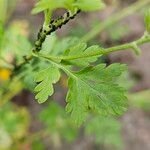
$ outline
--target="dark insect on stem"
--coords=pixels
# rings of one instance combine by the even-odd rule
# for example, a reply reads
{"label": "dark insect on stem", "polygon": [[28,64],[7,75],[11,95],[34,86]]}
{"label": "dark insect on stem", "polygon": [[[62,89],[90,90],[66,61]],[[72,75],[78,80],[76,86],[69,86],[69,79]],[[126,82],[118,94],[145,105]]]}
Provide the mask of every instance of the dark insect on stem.
{"label": "dark insect on stem", "polygon": [[[51,20],[51,21],[47,29],[44,29],[42,26],[40,29],[37,36],[37,40],[35,42],[35,47],[33,48],[33,52],[39,52],[41,50],[43,42],[45,41],[47,35],[49,35],[53,32],[60,28],[64,25],[70,21],[68,20],[74,19],[77,14],[80,13],[81,10],[76,10],[76,11],[72,13],[73,12],[67,12],[62,16],[55,20]],[[23,66],[32,60],[33,56],[29,56],[27,57],[28,56],[24,57],[24,61],[20,64],[19,65],[15,64],[14,67],[13,72],[15,73],[19,71],[22,67]],[[14,75],[13,73],[12,76]]]}
{"label": "dark insect on stem", "polygon": [[37,39],[35,43],[35,49],[33,50],[37,51],[40,51],[42,47],[42,45],[45,40],[47,35],[49,35],[53,32],[54,32],[58,29],[60,28],[67,23],[72,19],[74,19],[76,15],[81,11],[79,10],[77,10],[73,13],[69,11],[67,12],[62,16],[55,20],[52,20],[49,25],[48,28],[45,29],[41,28],[38,34]]}

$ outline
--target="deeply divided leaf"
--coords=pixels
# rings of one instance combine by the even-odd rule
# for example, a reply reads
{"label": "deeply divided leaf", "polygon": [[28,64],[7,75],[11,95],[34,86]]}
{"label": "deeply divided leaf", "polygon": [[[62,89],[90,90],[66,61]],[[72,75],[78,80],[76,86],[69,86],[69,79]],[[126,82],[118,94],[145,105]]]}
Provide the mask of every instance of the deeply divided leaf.
{"label": "deeply divided leaf", "polygon": [[51,66],[41,71],[36,75],[35,80],[38,84],[35,88],[35,90],[34,90],[37,94],[35,98],[37,99],[39,103],[41,103],[45,102],[48,98],[48,97],[52,95],[54,91],[53,87],[53,83],[54,84],[59,81],[60,77],[60,73],[58,69],[59,68],[53,67],[55,66]]}
{"label": "deeply divided leaf", "polygon": [[[99,56],[93,56],[89,57],[89,55],[88,57],[89,53],[93,53],[97,51],[100,51],[101,48],[97,45],[91,46],[92,47],[87,47],[87,44],[82,42],[78,42],[80,43],[76,45],[71,47],[65,51],[64,56],[67,56],[72,59],[65,61],[69,64],[77,66],[82,66],[86,67],[87,66],[91,63],[95,62]],[[81,57],[84,55],[86,57]]]}
{"label": "deeply divided leaf", "polygon": [[73,74],[70,78],[68,83],[69,87],[69,90],[67,98],[67,112],[70,113],[75,123],[78,125],[82,124],[86,119],[86,117],[89,111],[90,111],[105,115],[119,115],[123,113],[126,109],[127,105],[127,99],[125,96],[125,90],[115,83],[115,80],[126,70],[126,66],[124,65],[117,64],[111,65],[108,67],[105,66],[105,64],[101,64],[95,67],[89,67],[81,71],[76,73],[71,73]]}

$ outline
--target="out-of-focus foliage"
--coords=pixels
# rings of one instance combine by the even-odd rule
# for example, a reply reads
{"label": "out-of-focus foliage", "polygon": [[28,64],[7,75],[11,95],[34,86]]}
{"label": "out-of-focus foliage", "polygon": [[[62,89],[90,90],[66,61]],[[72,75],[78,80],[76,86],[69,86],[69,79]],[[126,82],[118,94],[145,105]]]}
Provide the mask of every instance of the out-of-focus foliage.
{"label": "out-of-focus foliage", "polygon": [[124,37],[125,36],[129,34],[130,30],[127,26],[123,25],[125,26],[121,25],[114,25],[116,26],[111,26],[108,30],[108,35],[109,33],[110,40],[117,41],[118,41]]}
{"label": "out-of-focus foliage", "polygon": [[92,134],[95,138],[95,142],[98,142],[96,143],[104,145],[109,145],[113,147],[115,147],[115,149],[119,149],[121,148],[123,144],[121,138],[122,140],[121,133],[121,126],[120,122],[113,118],[97,116],[98,115],[93,115],[85,128],[85,131],[86,135],[91,136]]}
{"label": "out-of-focus foliage", "polygon": [[128,95],[131,105],[134,107],[139,108],[145,110],[145,111],[149,111],[150,109],[150,90],[146,90],[146,91],[139,92],[131,94],[129,94],[129,97]]}
{"label": "out-of-focus foliage", "polygon": [[1,46],[1,45],[4,33],[4,30],[2,22],[0,22],[0,48]]}
{"label": "out-of-focus foliage", "polygon": [[35,137],[33,143],[32,141],[31,149],[34,150],[42,150],[46,149],[43,142],[42,143],[41,138],[37,137]]}
{"label": "out-of-focus foliage", "polygon": [[68,37],[61,39],[60,39],[54,34],[50,35],[52,36],[48,36],[44,43],[42,48],[41,53],[46,54],[50,54],[58,56],[63,54],[65,50],[69,49],[70,47],[74,47],[79,40],[77,37]]}
{"label": "out-of-focus foliage", "polygon": [[13,81],[12,79],[10,83],[9,80],[5,81],[4,80],[1,84],[0,82],[1,89],[0,87],[0,107],[3,107],[4,103],[5,104],[10,100],[17,94],[22,90],[23,86],[22,82],[20,81],[16,78],[13,79]]}
{"label": "out-of-focus foliage", "polygon": [[26,136],[28,130],[29,124],[29,115],[26,109],[24,108],[19,108],[14,105],[10,103],[5,104],[7,105],[3,105],[3,107],[0,107],[0,149],[4,150],[9,149],[15,147],[19,140],[20,140]]}
{"label": "out-of-focus foliage", "polygon": [[3,24],[8,20],[11,15],[11,14],[13,11],[15,7],[16,3],[17,0],[0,0],[0,22],[4,23]]}
{"label": "out-of-focus foliage", "polygon": [[[48,107],[45,108],[40,114],[40,119],[45,125],[45,129],[46,135],[48,135],[55,146],[59,146],[63,143],[62,142],[64,139],[70,142],[75,140],[79,134],[80,130],[74,126],[74,124],[71,118],[65,113],[65,109],[55,102],[51,102]],[[120,148],[122,147],[121,132],[121,127],[120,123],[116,119],[108,117],[101,117],[100,115],[92,114],[94,115],[89,114],[88,116],[89,118],[85,124],[84,125],[83,131],[85,137],[93,135],[95,140],[97,144],[108,145],[106,144],[113,146],[111,147]]]}
{"label": "out-of-focus foliage", "polygon": [[[29,33],[28,27],[28,23],[24,20],[17,20],[12,22],[11,22],[7,28],[7,29],[4,30],[3,26],[1,23],[0,30],[0,52],[0,58],[3,58],[1,59],[0,60],[0,82],[9,79],[11,72],[9,69],[5,69],[10,65],[8,65],[9,63],[18,62],[18,63],[23,61],[24,60],[23,56],[29,53],[30,53],[31,48],[31,44],[28,39]],[[25,83],[23,84],[27,87],[28,83],[29,84],[34,82],[29,82],[29,80],[27,85],[27,79],[32,79],[31,78],[31,76],[29,78],[29,74],[31,71],[29,73],[28,69],[23,69],[26,71],[19,75],[19,76],[24,78],[24,80],[20,81]],[[28,74],[26,73],[26,74],[24,73],[27,72],[28,70]],[[16,83],[16,89],[17,87],[18,83],[17,85]],[[13,87],[9,86],[7,86],[11,88]],[[33,75],[34,74],[30,74],[31,75]],[[32,87],[30,86],[28,86],[28,87]],[[8,90],[9,92],[9,89]]]}
{"label": "out-of-focus foliage", "polygon": [[52,102],[51,102],[48,107],[45,108],[40,114],[40,120],[45,124],[46,128],[47,134],[49,134],[50,138],[54,145],[60,145],[62,141],[60,140],[64,139],[68,141],[74,141],[77,136],[78,131],[72,123],[69,117],[64,110],[65,109],[56,103]]}
{"label": "out-of-focus foliage", "polygon": [[145,23],[147,32],[150,33],[150,9],[149,9],[146,14],[145,17]]}
{"label": "out-of-focus foliage", "polygon": [[27,38],[28,38],[28,25],[26,21],[14,21],[8,28],[4,34],[3,39],[3,40],[0,50],[1,48],[1,51],[0,56],[4,58],[10,62],[13,61],[14,58],[14,56],[17,62],[21,62],[23,60],[23,56],[29,53],[30,53],[31,47],[31,45]]}

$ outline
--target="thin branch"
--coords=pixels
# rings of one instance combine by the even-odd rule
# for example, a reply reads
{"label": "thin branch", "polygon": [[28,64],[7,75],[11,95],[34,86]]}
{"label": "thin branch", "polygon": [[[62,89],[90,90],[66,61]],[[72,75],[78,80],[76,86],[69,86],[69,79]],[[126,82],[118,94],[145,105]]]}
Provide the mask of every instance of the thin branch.
{"label": "thin branch", "polygon": [[150,36],[144,35],[144,36],[137,40],[126,44],[123,44],[121,45],[108,48],[102,48],[99,50],[95,52],[85,53],[81,55],[67,56],[53,56],[49,55],[49,56],[39,53],[34,53],[34,54],[44,58],[55,62],[59,62],[63,60],[66,61],[79,59],[91,57],[105,55],[109,53],[117,51],[126,50],[130,49],[135,50],[134,47],[135,45],[139,46],[150,42]]}

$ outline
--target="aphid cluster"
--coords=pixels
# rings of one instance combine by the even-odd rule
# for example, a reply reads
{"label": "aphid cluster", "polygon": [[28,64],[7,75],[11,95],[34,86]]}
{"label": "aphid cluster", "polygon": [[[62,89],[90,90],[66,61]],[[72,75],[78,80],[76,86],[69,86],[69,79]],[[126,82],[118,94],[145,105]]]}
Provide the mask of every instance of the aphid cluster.
{"label": "aphid cluster", "polygon": [[68,20],[74,19],[74,18],[80,11],[81,10],[77,10],[74,12],[69,11],[67,12],[62,16],[55,20],[52,20],[47,28],[45,29],[42,27],[39,32],[38,35],[38,37],[35,43],[35,51],[40,51],[42,47],[42,45],[45,40],[47,35],[49,35],[53,32],[60,28],[64,25],[70,21]]}

